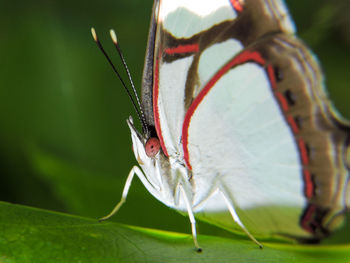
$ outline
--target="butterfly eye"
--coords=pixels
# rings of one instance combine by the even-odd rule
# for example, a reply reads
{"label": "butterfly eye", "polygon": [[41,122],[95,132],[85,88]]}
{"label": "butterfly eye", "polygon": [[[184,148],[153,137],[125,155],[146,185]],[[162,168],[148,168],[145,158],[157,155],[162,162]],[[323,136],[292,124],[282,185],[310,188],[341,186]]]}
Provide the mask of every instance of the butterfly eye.
{"label": "butterfly eye", "polygon": [[160,148],[160,142],[158,138],[152,137],[149,139],[148,139],[145,145],[145,150],[148,157],[153,157],[159,152]]}

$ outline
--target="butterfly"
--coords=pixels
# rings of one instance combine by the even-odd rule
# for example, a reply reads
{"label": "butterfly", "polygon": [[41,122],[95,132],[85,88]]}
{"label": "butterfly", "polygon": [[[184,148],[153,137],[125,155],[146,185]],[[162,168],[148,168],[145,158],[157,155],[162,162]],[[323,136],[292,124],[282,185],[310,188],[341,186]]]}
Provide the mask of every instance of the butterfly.
{"label": "butterfly", "polygon": [[196,218],[214,224],[231,231],[243,231],[255,242],[261,246],[255,237],[283,236],[303,240],[316,241],[326,236],[337,227],[350,203],[349,162],[346,158],[349,152],[350,136],[350,124],[338,114],[327,97],[322,72],[316,58],[301,40],[296,37],[294,24],[283,0],[154,0],[143,78],[140,118],[143,129],[140,133],[134,126],[132,118],[127,120],[131,133],[134,155],[140,167],[134,165],[127,178],[121,201],[105,219],[113,215],[124,203],[133,178],[137,176],[152,195],[167,206],[189,214],[195,246],[199,249],[196,232]]}

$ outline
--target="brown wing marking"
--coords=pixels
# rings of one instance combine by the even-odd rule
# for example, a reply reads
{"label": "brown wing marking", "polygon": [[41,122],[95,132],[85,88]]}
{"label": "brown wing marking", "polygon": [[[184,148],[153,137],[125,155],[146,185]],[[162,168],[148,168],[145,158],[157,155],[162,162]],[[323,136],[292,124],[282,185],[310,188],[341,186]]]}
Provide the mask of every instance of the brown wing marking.
{"label": "brown wing marking", "polygon": [[277,91],[284,97],[288,107],[284,109],[281,103],[281,109],[294,134],[300,153],[300,157],[303,168],[302,174],[305,187],[304,191],[307,201],[300,223],[303,228],[312,234],[316,238],[320,238],[328,234],[339,222],[346,205],[349,185],[349,167],[346,161],[346,152],[349,148],[350,132],[350,127],[347,122],[339,118],[329,100],[323,86],[322,72],[316,60],[301,41],[294,37],[282,34],[277,34],[273,36],[267,36],[257,43],[248,48],[259,50],[262,53],[268,64],[272,66],[277,80]]}

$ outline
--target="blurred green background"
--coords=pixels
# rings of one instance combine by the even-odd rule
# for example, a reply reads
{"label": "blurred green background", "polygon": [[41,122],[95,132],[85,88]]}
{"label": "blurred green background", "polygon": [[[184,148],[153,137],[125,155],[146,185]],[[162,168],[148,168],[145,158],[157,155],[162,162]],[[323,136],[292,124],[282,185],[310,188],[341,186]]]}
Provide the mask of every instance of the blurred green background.
{"label": "blurred green background", "polygon": [[[106,215],[119,200],[126,177],[132,166],[136,164],[131,148],[131,142],[126,120],[130,114],[135,115],[131,104],[116,77],[91,38],[90,27],[94,26],[108,53],[112,55],[116,64],[121,65],[107,32],[111,28],[115,29],[137,87],[140,87],[144,55],[153,0],[130,0],[74,1],[60,0],[8,1],[0,0],[0,127],[0,200],[96,218]],[[319,58],[325,71],[330,96],[341,113],[350,119],[349,90],[350,46],[350,5],[348,0],[327,1],[323,0],[296,1],[288,0],[288,4],[297,26],[299,34],[312,48]],[[136,178],[130,191],[126,205],[112,220],[142,226],[190,233],[188,219],[169,209],[153,198]],[[200,223],[200,233],[210,228]]]}

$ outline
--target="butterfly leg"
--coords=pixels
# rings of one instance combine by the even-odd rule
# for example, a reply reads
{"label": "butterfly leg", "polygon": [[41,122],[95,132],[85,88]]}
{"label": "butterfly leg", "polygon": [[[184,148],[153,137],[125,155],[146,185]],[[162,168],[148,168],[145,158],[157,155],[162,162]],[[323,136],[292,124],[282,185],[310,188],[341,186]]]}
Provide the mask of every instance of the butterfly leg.
{"label": "butterfly leg", "polygon": [[197,252],[201,252],[202,250],[199,245],[197,239],[196,226],[196,222],[192,209],[190,202],[182,185],[180,183],[179,187],[181,194],[186,205],[189,218],[191,223],[192,235],[195,247],[197,251]]}
{"label": "butterfly leg", "polygon": [[139,177],[141,181],[145,184],[147,180],[139,167],[135,166],[134,166],[129,173],[123,191],[121,199],[111,212],[106,216],[99,219],[100,223],[102,221],[104,221],[110,218],[115,214],[117,213],[121,206],[125,203],[128,192],[135,174]]}
{"label": "butterfly leg", "polygon": [[234,221],[235,222],[237,223],[250,239],[260,247],[258,248],[263,248],[263,245],[258,241],[254,238],[254,237],[247,229],[241,221],[238,216],[231,201],[227,198],[226,194],[222,191],[219,192],[222,194],[223,198],[225,201],[230,213],[231,214]]}

